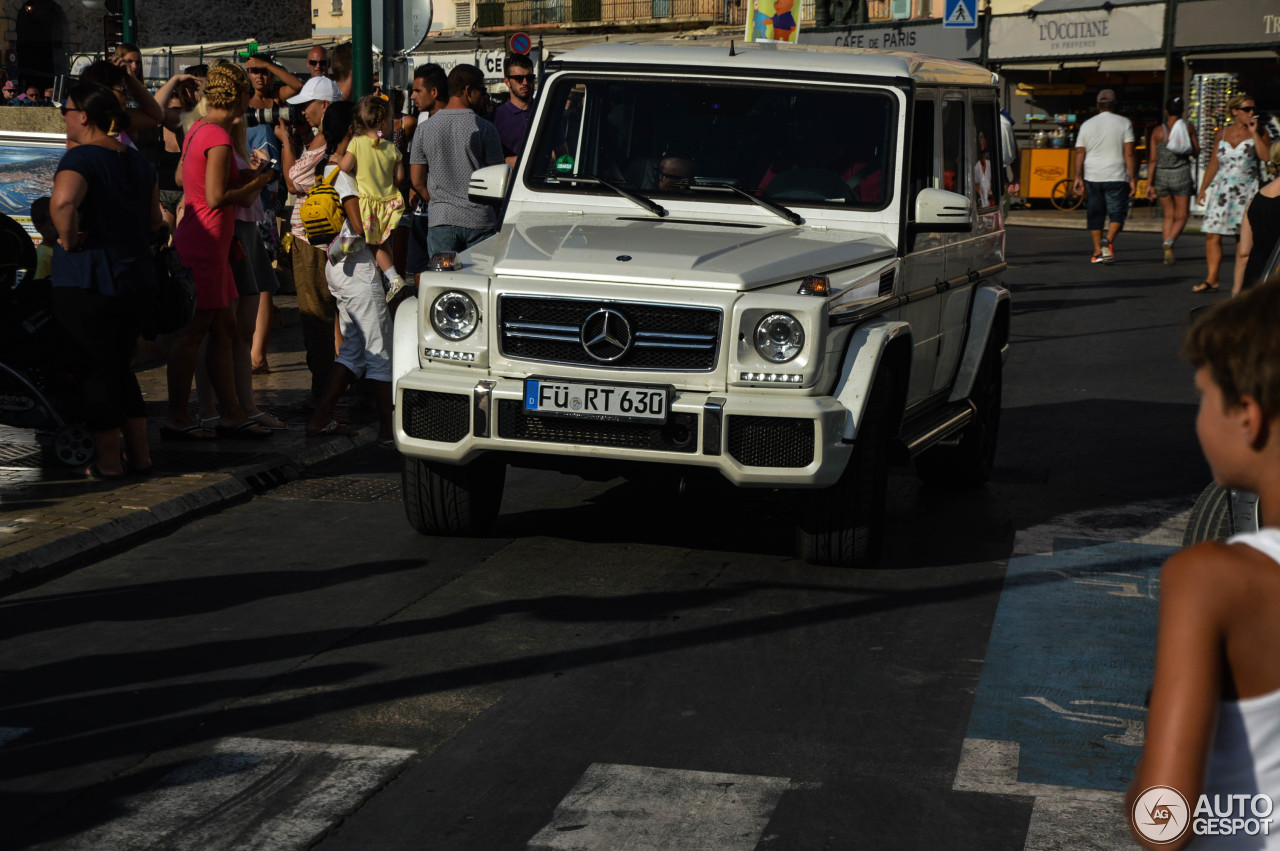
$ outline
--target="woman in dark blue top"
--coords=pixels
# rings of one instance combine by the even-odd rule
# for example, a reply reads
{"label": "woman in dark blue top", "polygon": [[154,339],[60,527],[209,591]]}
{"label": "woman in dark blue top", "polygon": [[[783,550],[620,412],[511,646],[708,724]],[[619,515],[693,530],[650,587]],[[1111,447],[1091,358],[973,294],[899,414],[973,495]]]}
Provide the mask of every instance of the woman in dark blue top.
{"label": "woman in dark blue top", "polygon": [[51,198],[51,214],[59,236],[53,259],[53,295],[55,315],[79,347],[86,425],[95,438],[96,460],[88,472],[98,479],[123,479],[126,463],[136,474],[150,472],[152,464],[146,440],[146,412],[142,394],[131,367],[141,323],[155,303],[155,276],[150,253],[151,231],[163,227],[155,171],[142,155],[115,138],[129,124],[128,116],[111,90],[95,83],[80,83],[72,88],[62,111],[68,139],[75,144],[60,161]]}

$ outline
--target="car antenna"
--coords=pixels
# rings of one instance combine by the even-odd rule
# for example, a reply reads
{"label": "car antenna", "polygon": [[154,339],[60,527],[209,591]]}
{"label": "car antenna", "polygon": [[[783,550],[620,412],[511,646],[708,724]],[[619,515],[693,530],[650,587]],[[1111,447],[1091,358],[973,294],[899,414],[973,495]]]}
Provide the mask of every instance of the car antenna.
{"label": "car antenna", "polygon": [[736,56],[734,48],[734,42],[731,38],[729,56],[732,57]]}

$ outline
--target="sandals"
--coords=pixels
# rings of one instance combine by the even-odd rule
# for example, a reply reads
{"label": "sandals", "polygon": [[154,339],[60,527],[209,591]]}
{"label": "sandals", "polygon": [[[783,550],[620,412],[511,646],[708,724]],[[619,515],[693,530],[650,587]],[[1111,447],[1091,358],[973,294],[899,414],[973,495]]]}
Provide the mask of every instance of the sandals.
{"label": "sandals", "polygon": [[259,439],[264,439],[272,437],[274,432],[260,425],[252,419],[236,426],[224,426],[220,425],[215,429],[218,436],[226,438]]}
{"label": "sandals", "polygon": [[117,482],[125,480],[128,476],[128,471],[123,471],[120,473],[107,473],[102,471],[94,464],[90,464],[86,472],[86,478],[106,482]]}
{"label": "sandals", "polygon": [[268,363],[264,362],[260,365],[251,367],[251,375],[262,375],[271,373],[271,369]]}
{"label": "sandals", "polygon": [[[183,428],[177,428],[170,426],[162,425],[159,430],[160,437],[163,439],[198,442],[202,443],[216,438],[217,434],[213,431],[201,425],[194,425]],[[197,436],[197,433],[205,433],[209,436]]]}
{"label": "sandals", "polygon": [[289,426],[286,422],[266,411],[261,411],[248,418],[264,428],[274,431],[281,431],[288,430]]}
{"label": "sandals", "polygon": [[307,437],[343,436],[355,437],[359,432],[339,422],[335,419],[330,421],[327,425],[318,430],[307,429],[306,434]]}
{"label": "sandals", "polygon": [[1206,281],[1205,281],[1192,288],[1192,293],[1210,293],[1217,292],[1220,286],[1216,285],[1213,285]]}

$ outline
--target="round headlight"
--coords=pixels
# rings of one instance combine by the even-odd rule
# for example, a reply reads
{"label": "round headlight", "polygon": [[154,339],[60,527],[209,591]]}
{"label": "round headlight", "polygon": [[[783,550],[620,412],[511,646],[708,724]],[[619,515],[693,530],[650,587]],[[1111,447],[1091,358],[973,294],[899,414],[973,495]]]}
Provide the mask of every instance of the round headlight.
{"label": "round headlight", "polygon": [[471,297],[464,293],[454,291],[444,293],[435,300],[431,309],[431,322],[437,333],[450,340],[459,341],[467,338],[475,331],[479,318],[479,311]]}
{"label": "round headlight", "polygon": [[802,350],[804,343],[804,334],[803,327],[799,320],[787,313],[775,313],[762,318],[755,331],[755,346],[761,356],[772,363],[785,363],[795,358]]}

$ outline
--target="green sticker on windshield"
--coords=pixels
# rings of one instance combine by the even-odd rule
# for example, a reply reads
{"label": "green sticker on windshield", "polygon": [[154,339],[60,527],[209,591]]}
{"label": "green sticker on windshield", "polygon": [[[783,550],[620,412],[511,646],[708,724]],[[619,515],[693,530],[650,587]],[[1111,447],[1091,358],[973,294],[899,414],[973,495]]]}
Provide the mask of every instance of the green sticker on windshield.
{"label": "green sticker on windshield", "polygon": [[572,172],[574,167],[574,159],[572,155],[563,155],[557,159],[555,165],[556,171],[563,174],[567,174]]}

